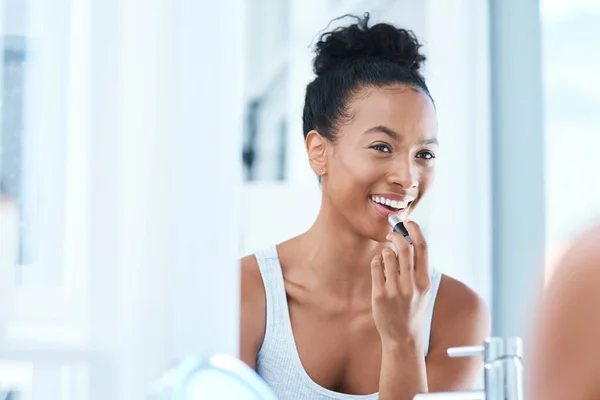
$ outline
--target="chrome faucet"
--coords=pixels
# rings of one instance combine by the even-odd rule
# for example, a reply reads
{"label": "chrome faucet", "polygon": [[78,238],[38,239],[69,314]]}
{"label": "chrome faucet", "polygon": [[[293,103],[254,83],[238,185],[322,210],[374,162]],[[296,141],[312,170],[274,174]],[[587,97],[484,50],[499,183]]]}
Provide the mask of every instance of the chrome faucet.
{"label": "chrome faucet", "polygon": [[521,338],[487,338],[483,345],[451,348],[447,352],[449,357],[463,357],[483,355],[484,359],[484,388],[480,390],[424,393],[416,395],[412,400],[523,400],[523,368],[522,361],[523,347]]}

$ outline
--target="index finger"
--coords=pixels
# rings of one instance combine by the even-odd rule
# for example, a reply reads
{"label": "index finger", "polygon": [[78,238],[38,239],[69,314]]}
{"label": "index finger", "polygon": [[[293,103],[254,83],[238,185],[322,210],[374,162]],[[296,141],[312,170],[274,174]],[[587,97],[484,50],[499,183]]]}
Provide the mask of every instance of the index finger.
{"label": "index finger", "polygon": [[414,258],[412,252],[411,246],[403,236],[402,234],[395,232],[390,232],[386,238],[395,246],[397,252],[397,256],[401,270],[405,272],[405,275],[409,273],[412,277],[412,271],[414,267]]}
{"label": "index finger", "polygon": [[421,229],[418,224],[413,221],[405,221],[404,225],[412,239],[414,255],[414,269],[416,274],[423,274],[428,276],[429,272],[428,250],[428,246]]}

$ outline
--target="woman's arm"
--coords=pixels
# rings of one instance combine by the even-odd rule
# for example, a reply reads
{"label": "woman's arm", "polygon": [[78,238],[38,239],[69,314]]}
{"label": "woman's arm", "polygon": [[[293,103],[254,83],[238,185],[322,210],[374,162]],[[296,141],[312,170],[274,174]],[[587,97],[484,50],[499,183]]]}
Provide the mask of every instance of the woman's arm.
{"label": "woman's arm", "polygon": [[380,388],[394,394],[388,398],[401,399],[395,394],[408,392],[410,397],[415,393],[463,390],[473,389],[476,380],[483,370],[483,361],[481,357],[448,358],[447,349],[452,347],[480,345],[489,334],[490,325],[489,312],[483,300],[463,283],[444,275],[441,280],[434,310],[429,351],[425,360],[423,356],[423,344],[418,341],[408,341],[402,346],[383,346],[382,370]]}
{"label": "woman's arm", "polygon": [[477,294],[464,284],[443,274],[435,303],[432,324],[429,350],[426,362],[428,386],[429,392],[464,390],[472,389],[477,377],[483,370],[483,357],[448,358],[447,349],[452,347],[481,345],[488,336],[490,329],[490,321],[489,312],[484,302]]}
{"label": "woman's arm", "polygon": [[481,344],[489,332],[489,319],[486,307],[478,296],[463,284],[448,277],[443,277],[438,290],[432,325],[432,332],[427,360],[423,357],[422,328],[425,308],[428,302],[428,293],[430,286],[428,254],[427,245],[418,224],[406,220],[405,226],[412,239],[412,246],[399,233],[391,233],[388,238],[397,250],[397,255],[388,248],[374,258],[371,265],[373,285],[373,315],[382,343],[382,360],[379,387],[380,400],[412,399],[415,394],[436,391],[444,391],[470,388],[481,369],[481,358],[450,359],[446,352],[449,347]]}
{"label": "woman's arm", "polygon": [[255,256],[246,256],[241,261],[241,288],[240,329],[240,359],[253,369],[256,369],[256,358],[264,338],[266,322],[266,297],[261,275]]}
{"label": "woman's arm", "polygon": [[425,361],[423,355],[423,345],[420,340],[414,341],[410,340],[404,343],[382,343],[382,358],[379,387],[379,395],[380,400],[412,399],[415,394],[427,392],[427,379]]}

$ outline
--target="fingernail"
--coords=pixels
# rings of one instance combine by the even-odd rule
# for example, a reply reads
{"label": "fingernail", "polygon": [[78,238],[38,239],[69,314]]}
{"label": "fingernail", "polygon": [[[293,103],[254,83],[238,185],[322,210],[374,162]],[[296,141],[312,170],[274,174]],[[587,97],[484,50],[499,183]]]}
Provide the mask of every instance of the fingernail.
{"label": "fingernail", "polygon": [[387,240],[390,240],[391,237],[391,233],[388,233],[386,237]]}

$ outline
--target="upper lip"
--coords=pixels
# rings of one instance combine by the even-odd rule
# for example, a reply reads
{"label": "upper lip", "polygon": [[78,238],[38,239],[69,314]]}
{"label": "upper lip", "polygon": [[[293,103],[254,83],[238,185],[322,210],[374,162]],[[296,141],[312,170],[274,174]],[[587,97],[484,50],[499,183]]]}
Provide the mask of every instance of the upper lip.
{"label": "upper lip", "polygon": [[387,199],[399,201],[404,202],[409,202],[414,201],[414,197],[410,196],[397,194],[387,193],[375,193],[377,194],[373,194],[370,196],[383,197]]}

